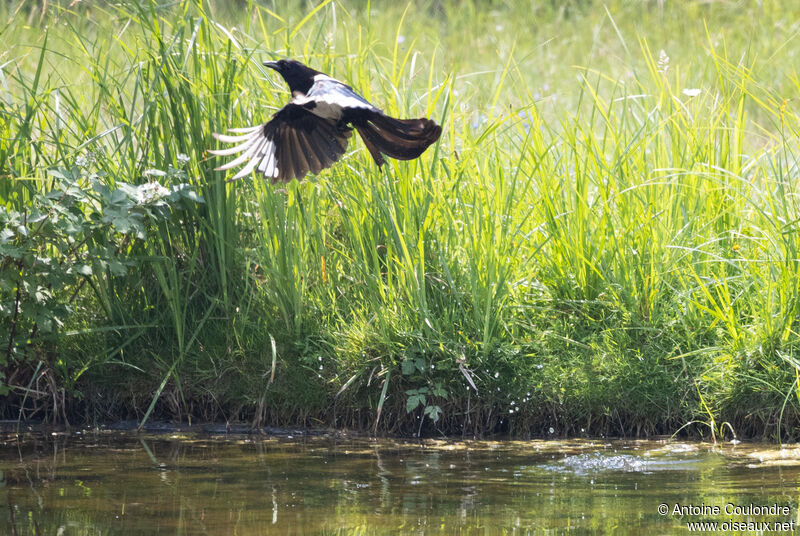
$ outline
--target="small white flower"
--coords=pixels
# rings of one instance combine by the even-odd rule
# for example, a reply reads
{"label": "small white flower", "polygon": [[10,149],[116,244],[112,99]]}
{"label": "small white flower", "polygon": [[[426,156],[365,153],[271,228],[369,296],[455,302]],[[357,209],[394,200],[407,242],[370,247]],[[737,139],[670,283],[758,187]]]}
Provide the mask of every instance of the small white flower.
{"label": "small white flower", "polygon": [[402,44],[404,43],[406,39],[405,36],[401,35],[398,35],[397,38],[397,42],[398,44]]}
{"label": "small white flower", "polygon": [[190,161],[190,157],[184,153],[180,153],[179,155],[178,153],[177,159],[180,164],[185,164],[189,162]]}
{"label": "small white flower", "polygon": [[495,372],[494,377],[494,378],[498,378],[499,376],[499,372]]}
{"label": "small white flower", "polygon": [[669,67],[669,58],[663,48],[659,53],[659,57],[657,63],[657,71],[665,75]]}
{"label": "small white flower", "polygon": [[97,159],[97,154],[91,151],[87,151],[87,152],[77,157],[75,162],[77,166],[82,167],[86,167],[94,163]]}
{"label": "small white flower", "polygon": [[696,97],[702,93],[702,90],[697,88],[685,88],[687,89],[683,89],[682,93],[688,97],[692,98]]}
{"label": "small white flower", "polygon": [[552,434],[554,433],[554,430],[551,426],[549,429],[549,433]]}
{"label": "small white flower", "polygon": [[171,192],[157,181],[147,183],[137,186],[137,203],[142,204],[151,203],[157,201],[166,196]]}

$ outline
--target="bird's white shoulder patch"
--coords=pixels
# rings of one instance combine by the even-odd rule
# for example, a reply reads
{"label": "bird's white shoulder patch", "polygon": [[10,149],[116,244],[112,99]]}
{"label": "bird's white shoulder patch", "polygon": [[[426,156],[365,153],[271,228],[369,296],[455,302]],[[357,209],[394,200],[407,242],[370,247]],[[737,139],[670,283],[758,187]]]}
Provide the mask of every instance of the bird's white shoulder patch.
{"label": "bird's white shoulder patch", "polygon": [[311,113],[323,118],[337,120],[341,118],[344,109],[350,108],[375,109],[372,105],[348,86],[337,80],[323,74],[317,74],[314,78],[314,84],[305,96],[299,96],[292,100],[295,104],[303,105],[313,101],[316,105],[310,109]]}

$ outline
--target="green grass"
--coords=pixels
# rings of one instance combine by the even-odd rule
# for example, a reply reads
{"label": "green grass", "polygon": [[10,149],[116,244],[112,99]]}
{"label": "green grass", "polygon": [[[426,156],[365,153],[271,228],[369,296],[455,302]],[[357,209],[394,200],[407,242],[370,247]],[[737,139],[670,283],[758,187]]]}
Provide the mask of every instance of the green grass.
{"label": "green grass", "polygon": [[[81,287],[59,290],[73,307],[63,326],[1,360],[11,394],[2,416],[58,418],[98,421],[128,417],[235,420],[273,424],[328,425],[386,432],[544,435],[688,433],[692,435],[794,437],[800,409],[799,263],[798,138],[797,8],[787,0],[748,6],[738,3],[576,2],[509,2],[373,2],[369,8],[346,1],[281,4],[195,2],[48,6],[44,15],[34,5],[0,7],[0,122],[0,203],[23,212],[35,194],[49,191],[48,168],[72,166],[89,155],[106,183],[147,183],[161,169],[160,182],[188,180],[204,200],[174,214],[119,251],[133,266],[124,274],[96,270]],[[445,127],[441,140],[418,160],[376,167],[359,141],[335,167],[301,183],[274,185],[256,178],[229,184],[206,150],[217,146],[210,133],[262,122],[289,97],[282,81],[260,65],[273,56],[293,56],[342,79],[392,116],[431,116]],[[17,289],[8,284],[1,299],[7,304]]]}

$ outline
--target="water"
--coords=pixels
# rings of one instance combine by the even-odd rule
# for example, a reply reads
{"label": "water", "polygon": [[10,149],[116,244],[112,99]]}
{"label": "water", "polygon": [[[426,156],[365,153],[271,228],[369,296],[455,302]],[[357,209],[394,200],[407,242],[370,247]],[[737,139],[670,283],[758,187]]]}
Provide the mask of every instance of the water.
{"label": "water", "polygon": [[[776,522],[800,528],[797,505],[800,494],[800,450],[748,444],[716,446],[707,444],[671,442],[557,441],[403,441],[322,437],[284,438],[194,436],[189,434],[139,435],[116,432],[85,432],[79,435],[42,433],[0,437],[0,534],[148,534],[572,534],[686,534],[688,522],[768,522],[774,531]],[[764,514],[754,515],[752,505],[787,509]],[[658,506],[667,504],[668,514],[660,515]],[[684,516],[674,512],[675,505],[684,508]]]}

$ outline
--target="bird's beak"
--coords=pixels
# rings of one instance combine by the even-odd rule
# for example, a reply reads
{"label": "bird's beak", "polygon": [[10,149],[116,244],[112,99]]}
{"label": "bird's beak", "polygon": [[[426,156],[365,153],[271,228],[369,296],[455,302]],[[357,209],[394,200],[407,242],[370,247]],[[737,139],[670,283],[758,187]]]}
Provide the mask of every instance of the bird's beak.
{"label": "bird's beak", "polygon": [[277,61],[267,61],[263,63],[263,64],[268,67],[277,71],[280,72],[280,68]]}

